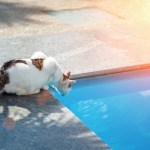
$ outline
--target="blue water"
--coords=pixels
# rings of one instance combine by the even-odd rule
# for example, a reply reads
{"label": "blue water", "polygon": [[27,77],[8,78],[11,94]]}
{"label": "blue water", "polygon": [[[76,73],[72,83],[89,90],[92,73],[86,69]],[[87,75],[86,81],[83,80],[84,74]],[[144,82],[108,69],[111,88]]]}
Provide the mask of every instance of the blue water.
{"label": "blue water", "polygon": [[134,72],[124,73],[113,75],[83,79],[78,80],[71,93],[67,96],[63,97],[55,93],[55,97],[67,107],[88,127],[100,137],[103,141],[109,145],[111,149],[116,150],[150,150],[150,70],[145,70],[143,71],[138,71]]}

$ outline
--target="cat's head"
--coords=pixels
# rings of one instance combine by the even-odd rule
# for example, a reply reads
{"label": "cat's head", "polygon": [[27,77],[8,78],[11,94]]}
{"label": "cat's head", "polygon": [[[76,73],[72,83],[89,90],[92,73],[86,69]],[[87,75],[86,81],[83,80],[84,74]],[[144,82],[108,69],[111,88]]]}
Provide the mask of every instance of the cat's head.
{"label": "cat's head", "polygon": [[62,79],[59,83],[57,88],[62,96],[64,96],[68,94],[71,90],[73,84],[76,83],[76,80],[71,80],[70,78],[71,72],[70,71],[65,74],[63,74],[63,78]]}

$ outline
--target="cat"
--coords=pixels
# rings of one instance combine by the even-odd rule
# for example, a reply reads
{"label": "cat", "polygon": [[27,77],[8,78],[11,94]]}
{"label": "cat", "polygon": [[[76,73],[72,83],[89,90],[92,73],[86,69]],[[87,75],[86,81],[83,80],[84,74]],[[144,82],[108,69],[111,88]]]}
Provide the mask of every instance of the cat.
{"label": "cat", "polygon": [[71,74],[71,72],[63,73],[61,68],[57,61],[56,61],[54,57],[49,57],[45,54],[42,52],[35,52],[29,59],[25,59],[11,60],[3,64],[0,70],[0,92],[12,93],[18,95],[29,95],[39,93],[41,89],[46,90],[48,90],[50,84],[56,87],[56,88],[61,95],[66,95],[70,92],[72,85],[77,81],[75,80],[71,80],[69,79]]}

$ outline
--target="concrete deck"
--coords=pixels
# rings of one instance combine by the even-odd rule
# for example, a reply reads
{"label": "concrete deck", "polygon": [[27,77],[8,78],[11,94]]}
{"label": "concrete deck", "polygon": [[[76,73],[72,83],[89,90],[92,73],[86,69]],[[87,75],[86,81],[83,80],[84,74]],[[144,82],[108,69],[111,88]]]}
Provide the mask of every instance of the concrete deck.
{"label": "concrete deck", "polygon": [[[150,59],[150,45],[149,41],[150,37],[149,21],[148,23],[144,17],[144,22],[139,22],[140,19],[136,19],[134,15],[129,16],[126,11],[130,1],[127,1],[125,4],[121,5],[120,1],[111,0],[111,4],[115,4],[111,8],[110,2],[95,0],[96,1],[86,0],[65,0],[57,1],[47,0],[43,1],[39,0],[22,0],[21,2],[18,0],[5,0],[0,2],[0,16],[0,65],[9,59],[30,57],[33,52],[38,51],[42,51],[50,55],[55,57],[62,67],[64,71],[70,70],[75,76],[86,74],[90,72],[96,72],[102,74],[124,71],[149,67]],[[24,150],[42,150],[40,149],[50,150],[76,150],[80,149],[84,150],[98,150],[109,149],[95,134],[82,124],[80,120],[69,111],[66,107],[61,104],[46,92],[45,94],[41,93],[38,95],[27,97],[20,97],[4,95],[0,97],[0,150],[14,150],[19,149]],[[67,10],[73,10],[92,9],[101,9],[102,12],[101,17],[107,19],[87,23],[73,24],[69,24],[65,21],[49,15],[50,12],[59,12]],[[136,8],[136,14],[139,11]],[[143,17],[143,13],[138,13],[142,15]]]}

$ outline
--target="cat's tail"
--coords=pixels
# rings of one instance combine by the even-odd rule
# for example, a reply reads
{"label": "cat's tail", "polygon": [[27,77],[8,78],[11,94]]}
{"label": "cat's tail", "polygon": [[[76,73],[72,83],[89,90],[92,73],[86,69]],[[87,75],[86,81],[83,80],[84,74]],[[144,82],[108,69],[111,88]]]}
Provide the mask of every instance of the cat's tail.
{"label": "cat's tail", "polygon": [[6,72],[2,69],[0,67],[0,94],[4,92],[4,89],[5,85],[9,83],[9,78],[7,72]]}
{"label": "cat's tail", "polygon": [[3,89],[2,84],[2,69],[0,67],[0,94],[1,94]]}
{"label": "cat's tail", "polygon": [[31,59],[46,59],[47,58],[46,54],[42,53],[44,52],[38,51],[34,53],[33,54],[31,57]]}

